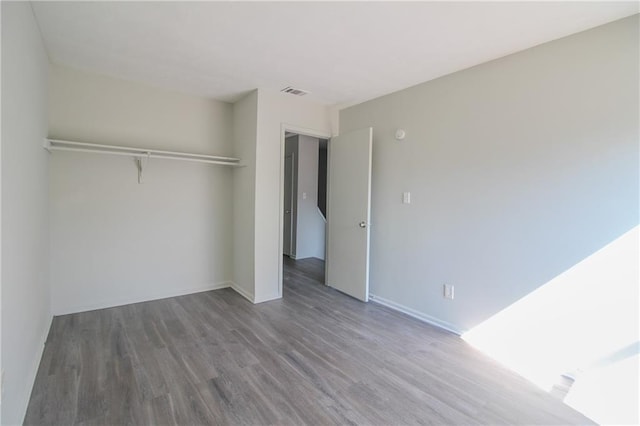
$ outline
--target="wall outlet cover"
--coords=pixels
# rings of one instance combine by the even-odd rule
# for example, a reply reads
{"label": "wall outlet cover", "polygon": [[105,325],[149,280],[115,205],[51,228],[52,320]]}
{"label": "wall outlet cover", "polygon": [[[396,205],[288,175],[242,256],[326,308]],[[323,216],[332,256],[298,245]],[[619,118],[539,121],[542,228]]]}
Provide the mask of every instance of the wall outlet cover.
{"label": "wall outlet cover", "polygon": [[454,286],[450,284],[444,284],[443,287],[443,296],[444,298],[453,300],[454,298]]}
{"label": "wall outlet cover", "polygon": [[403,204],[410,204],[411,202],[411,193],[409,192],[403,192]]}

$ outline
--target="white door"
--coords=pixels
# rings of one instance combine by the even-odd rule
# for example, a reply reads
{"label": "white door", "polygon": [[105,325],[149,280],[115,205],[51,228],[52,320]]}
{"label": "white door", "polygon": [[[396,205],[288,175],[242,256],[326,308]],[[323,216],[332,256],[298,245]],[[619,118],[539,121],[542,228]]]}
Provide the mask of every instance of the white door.
{"label": "white door", "polygon": [[331,138],[328,151],[327,244],[326,279],[328,285],[365,302],[368,301],[369,287],[369,258],[371,181],[372,141],[372,128],[367,128]]}
{"label": "white door", "polygon": [[293,165],[294,165],[295,158],[293,154],[285,157],[284,184],[284,195],[283,246],[283,254],[290,256],[292,255],[293,219],[293,199],[294,169]]}

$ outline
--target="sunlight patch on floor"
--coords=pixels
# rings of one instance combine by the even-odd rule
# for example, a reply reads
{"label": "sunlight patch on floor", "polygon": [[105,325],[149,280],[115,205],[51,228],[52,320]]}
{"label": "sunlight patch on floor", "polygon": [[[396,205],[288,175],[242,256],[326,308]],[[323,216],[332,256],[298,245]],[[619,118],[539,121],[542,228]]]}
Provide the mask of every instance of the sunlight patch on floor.
{"label": "sunlight patch on floor", "polygon": [[[593,405],[608,406],[627,405],[616,410],[635,414],[635,423],[638,418],[638,357],[632,353],[621,359],[612,359],[612,355],[637,343],[640,329],[638,318],[639,293],[638,250],[638,226],[631,230],[563,273],[463,335],[463,339],[546,390],[550,390],[562,374],[571,374],[576,380],[565,400],[584,414]],[[597,421],[612,422],[605,418],[592,418]],[[636,395],[636,400],[628,400],[627,395]]]}

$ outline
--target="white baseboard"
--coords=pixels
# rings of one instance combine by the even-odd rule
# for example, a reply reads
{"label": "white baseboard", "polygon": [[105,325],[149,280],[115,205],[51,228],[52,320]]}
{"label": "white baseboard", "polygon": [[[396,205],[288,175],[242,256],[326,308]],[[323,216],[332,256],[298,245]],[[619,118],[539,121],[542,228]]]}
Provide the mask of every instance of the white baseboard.
{"label": "white baseboard", "polygon": [[255,300],[254,295],[245,290],[235,283],[236,282],[231,281],[229,283],[229,287],[230,287],[235,291],[246,299],[255,304]]}
{"label": "white baseboard", "polygon": [[387,299],[371,294],[369,296],[370,300],[374,302],[410,316],[424,322],[460,336],[463,332],[454,325],[445,321],[443,321],[413,309]]}
{"label": "white baseboard", "polygon": [[44,351],[47,338],[52,324],[53,316],[51,315],[48,320],[48,324],[40,338],[37,348],[37,356],[33,360],[26,382],[27,385],[26,390],[26,395],[23,396],[21,410],[21,425],[24,421],[26,413],[37,374]]}
{"label": "white baseboard", "polygon": [[282,298],[282,296],[272,296],[274,297],[269,297],[265,299],[259,300],[255,300],[254,302],[255,304],[260,303],[262,303],[270,301],[277,300]]}
{"label": "white baseboard", "polygon": [[85,305],[59,308],[54,310],[54,316],[64,315],[114,307],[137,303],[174,297],[197,293],[225,288],[232,287],[232,282],[228,281],[211,284],[204,286],[196,287],[161,293],[146,296],[112,300],[98,303]]}

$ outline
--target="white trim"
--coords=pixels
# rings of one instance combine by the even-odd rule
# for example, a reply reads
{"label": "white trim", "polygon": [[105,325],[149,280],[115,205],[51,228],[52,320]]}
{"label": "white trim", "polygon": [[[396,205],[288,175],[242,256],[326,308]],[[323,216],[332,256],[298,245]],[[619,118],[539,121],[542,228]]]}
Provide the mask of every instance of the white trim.
{"label": "white trim", "polygon": [[26,382],[29,386],[24,388],[26,391],[26,395],[23,394],[21,416],[22,420],[20,424],[22,424],[26,415],[28,405],[39,368],[44,351],[46,342],[50,331],[53,319],[53,316],[49,316],[48,324],[40,338],[40,342],[38,346],[38,354],[34,359]]}
{"label": "white trim", "polygon": [[280,295],[276,296],[275,296],[260,300],[254,300],[253,304],[257,304],[271,301],[276,300],[282,299],[282,296]]}
{"label": "white trim", "polygon": [[180,290],[179,291],[169,292],[142,297],[137,297],[126,299],[121,299],[86,305],[64,308],[55,311],[54,316],[83,312],[120,306],[174,297],[221,289],[231,287],[232,285],[230,281],[223,281],[225,282],[216,283],[203,286]]}
{"label": "white trim", "polygon": [[331,134],[325,132],[293,125],[285,123],[281,123],[280,166],[279,193],[279,219],[278,254],[278,298],[283,297],[283,268],[282,255],[283,251],[284,209],[284,195],[285,141],[287,132],[291,132],[299,135],[303,135],[325,139],[331,139]]}
{"label": "white trim", "polygon": [[255,304],[254,297],[254,295],[245,290],[233,281],[229,281],[229,287],[231,288],[243,297],[252,303]]}
{"label": "white trim", "polygon": [[377,296],[373,294],[369,294],[370,301],[374,302],[417,319],[424,322],[460,336],[464,333],[454,325],[445,321],[436,318],[413,309],[387,299]]}
{"label": "white trim", "polygon": [[322,139],[330,139],[332,136],[328,133],[324,131],[321,131],[313,129],[301,127],[290,124],[285,123],[281,123],[281,128],[285,129],[289,132],[294,133],[297,135],[301,135],[319,138]]}

